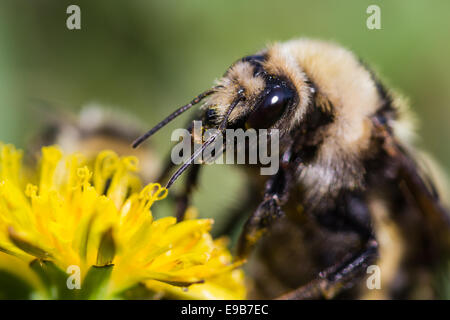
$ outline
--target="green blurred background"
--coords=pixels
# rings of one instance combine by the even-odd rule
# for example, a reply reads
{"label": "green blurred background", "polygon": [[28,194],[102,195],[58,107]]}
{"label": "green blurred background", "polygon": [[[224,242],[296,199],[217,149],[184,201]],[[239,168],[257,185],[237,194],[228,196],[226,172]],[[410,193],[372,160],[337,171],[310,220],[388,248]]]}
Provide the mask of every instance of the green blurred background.
{"label": "green blurred background", "polygon": [[[30,101],[40,99],[60,108],[76,112],[85,104],[93,101],[127,111],[144,120],[150,127],[176,107],[182,105],[206,88],[236,59],[255,52],[269,42],[286,40],[303,36],[334,40],[353,50],[376,69],[393,86],[409,97],[413,108],[419,116],[421,144],[437,158],[448,172],[450,168],[450,107],[450,52],[449,29],[450,1],[408,0],[386,1],[364,0],[342,1],[285,1],[237,0],[217,1],[195,0],[186,1],[162,0],[158,1],[138,0],[119,1],[93,0],[86,1],[0,0],[0,140],[24,147],[29,139],[38,132],[40,119],[30,109]],[[207,167],[196,202],[202,216],[216,217],[218,224],[226,210],[240,201],[242,174],[232,166]],[[187,114],[152,139],[162,156],[168,152],[171,129],[185,125]],[[81,7],[81,30],[70,31],[66,27],[66,9],[72,3]],[[381,6],[381,30],[366,29],[367,8],[371,3]]]}

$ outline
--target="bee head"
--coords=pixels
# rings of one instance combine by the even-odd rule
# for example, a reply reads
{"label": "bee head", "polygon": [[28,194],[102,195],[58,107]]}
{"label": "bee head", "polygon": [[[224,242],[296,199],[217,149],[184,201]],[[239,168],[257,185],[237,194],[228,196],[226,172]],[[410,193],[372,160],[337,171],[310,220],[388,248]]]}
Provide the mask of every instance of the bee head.
{"label": "bee head", "polygon": [[[204,114],[203,119],[206,127],[218,127],[221,123],[226,122],[225,128],[260,129],[278,129],[282,132],[288,131],[293,126],[302,113],[298,108],[303,100],[309,100],[308,91],[304,89],[307,84],[302,77],[301,70],[297,76],[294,69],[287,72],[289,63],[279,64],[267,52],[260,54],[244,57],[231,66],[218,82],[214,92],[203,106]],[[229,107],[236,104],[231,111]]]}
{"label": "bee head", "polygon": [[[254,129],[279,129],[280,137],[292,130],[302,119],[309,104],[312,87],[303,71],[294,60],[277,46],[273,46],[268,50],[256,55],[244,57],[232,65],[226,72],[222,78],[218,80],[216,86],[200,94],[188,104],[179,108],[149,131],[134,142],[132,147],[136,147],[141,143],[179,115],[205,99],[202,108],[202,114],[203,126],[208,129],[213,128],[223,133],[225,129],[231,128]],[[218,137],[213,136],[203,143],[202,147],[174,174],[167,185],[168,188],[181,173],[187,169],[197,156]]]}

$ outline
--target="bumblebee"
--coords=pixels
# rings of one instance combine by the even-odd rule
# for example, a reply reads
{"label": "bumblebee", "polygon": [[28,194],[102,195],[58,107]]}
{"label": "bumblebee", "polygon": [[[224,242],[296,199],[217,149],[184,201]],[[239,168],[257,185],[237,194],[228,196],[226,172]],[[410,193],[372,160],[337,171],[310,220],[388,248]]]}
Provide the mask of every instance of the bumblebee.
{"label": "bumblebee", "polygon": [[[201,94],[179,109],[134,142],[134,148],[176,117],[202,101],[199,117],[205,128],[216,128],[220,133],[229,128],[277,129],[280,137],[279,150],[280,167],[277,173],[268,177],[259,175],[253,166],[245,166],[252,200],[244,205],[254,208],[243,228],[237,247],[238,256],[250,257],[249,270],[253,281],[251,298],[308,299],[331,298],[432,298],[436,296],[432,278],[433,269],[448,257],[450,240],[450,218],[436,182],[436,171],[413,145],[413,133],[406,101],[383,84],[374,72],[349,50],[332,43],[308,39],[300,39],[271,45],[254,55],[244,57],[233,64],[215,86]],[[177,213],[181,220],[194,188],[201,165],[193,165],[193,161],[200,153],[196,152],[170,177],[167,188],[186,170],[190,168]],[[366,280],[368,267],[373,265],[380,269],[381,288],[371,289]],[[213,142],[213,137],[203,143],[200,152]],[[170,172],[174,165],[169,165],[165,173]]]}

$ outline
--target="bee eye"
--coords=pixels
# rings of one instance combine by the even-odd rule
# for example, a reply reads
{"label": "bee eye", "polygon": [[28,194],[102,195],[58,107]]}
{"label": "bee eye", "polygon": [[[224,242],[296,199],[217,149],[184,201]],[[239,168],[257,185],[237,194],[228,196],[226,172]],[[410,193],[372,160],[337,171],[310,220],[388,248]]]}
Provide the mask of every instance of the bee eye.
{"label": "bee eye", "polygon": [[259,106],[252,112],[247,120],[247,127],[257,129],[268,128],[274,124],[281,116],[285,110],[287,105],[290,103],[294,96],[292,90],[286,87],[282,86],[276,86],[268,92]]}

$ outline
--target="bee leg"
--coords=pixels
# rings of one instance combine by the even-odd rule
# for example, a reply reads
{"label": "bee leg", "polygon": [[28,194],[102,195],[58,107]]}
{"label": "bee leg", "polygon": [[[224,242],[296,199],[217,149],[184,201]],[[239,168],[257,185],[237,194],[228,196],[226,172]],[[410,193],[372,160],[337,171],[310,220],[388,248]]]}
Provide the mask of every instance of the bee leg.
{"label": "bee leg", "polygon": [[341,289],[347,288],[353,285],[355,281],[367,272],[367,267],[371,265],[378,257],[378,243],[374,238],[370,238],[362,250],[343,263],[338,264],[320,273],[318,279],[314,280],[303,286],[295,290],[276,298],[282,300],[294,300],[317,299],[325,298],[330,299],[337,295]]}
{"label": "bee leg", "polygon": [[185,181],[184,189],[182,193],[176,197],[176,213],[177,221],[182,221],[185,217],[185,213],[190,203],[191,198],[193,190],[194,190],[198,183],[198,178],[200,170],[200,164],[194,164],[187,174],[186,183]]}
{"label": "bee leg", "polygon": [[282,211],[278,197],[275,195],[265,197],[265,199],[247,221],[244,226],[243,232],[241,233],[238,244],[238,256],[243,257],[247,256],[254,245],[271,224],[278,218],[284,215],[284,212]]}
{"label": "bee leg", "polygon": [[281,169],[266,182],[265,189],[264,200],[259,205],[255,211],[246,222],[239,239],[237,252],[239,257],[243,257],[247,256],[254,245],[272,223],[277,219],[285,215],[281,207],[281,206],[287,202],[290,180],[289,175],[285,174],[285,170]]}

